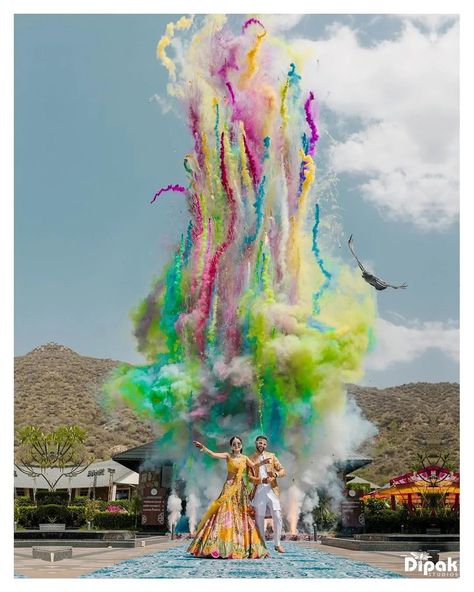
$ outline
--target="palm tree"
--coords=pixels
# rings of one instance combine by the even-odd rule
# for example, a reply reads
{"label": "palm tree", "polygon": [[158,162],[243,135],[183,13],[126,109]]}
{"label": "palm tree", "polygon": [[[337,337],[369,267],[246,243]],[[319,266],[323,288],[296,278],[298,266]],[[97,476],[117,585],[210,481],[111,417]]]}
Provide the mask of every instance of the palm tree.
{"label": "palm tree", "polygon": [[141,511],[142,505],[142,501],[140,497],[137,492],[134,492],[130,500],[129,509],[130,512],[134,515],[135,521],[135,532],[137,529],[137,521],[138,515]]}
{"label": "palm tree", "polygon": [[337,518],[336,514],[331,510],[330,501],[329,497],[326,493],[322,492],[319,495],[319,502],[318,506],[313,509],[313,516],[314,522],[319,530],[330,528],[336,522]]}

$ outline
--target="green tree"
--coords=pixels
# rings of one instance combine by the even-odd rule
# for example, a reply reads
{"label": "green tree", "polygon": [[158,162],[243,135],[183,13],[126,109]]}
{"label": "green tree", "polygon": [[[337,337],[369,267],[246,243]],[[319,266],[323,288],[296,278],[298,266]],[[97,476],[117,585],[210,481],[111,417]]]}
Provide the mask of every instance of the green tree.
{"label": "green tree", "polygon": [[[17,430],[16,434],[19,445],[18,457],[20,461],[15,465],[18,470],[32,477],[42,477],[46,482],[50,491],[54,491],[61,477],[72,477],[81,473],[94,461],[87,452],[84,444],[87,437],[87,431],[76,425],[60,426],[47,434],[32,424]],[[59,476],[54,480],[50,480],[44,472],[49,468],[59,468]]]}
{"label": "green tree", "polygon": [[100,501],[98,500],[88,499],[85,504],[84,507],[84,516],[87,522],[92,522],[94,519],[96,514],[99,510],[100,506]]}
{"label": "green tree", "polygon": [[313,509],[313,518],[314,522],[319,530],[324,530],[333,527],[337,520],[337,514],[331,510],[330,502],[330,498],[325,492],[319,492],[319,501],[318,506]]}
{"label": "green tree", "polygon": [[14,500],[14,522],[17,523],[19,522],[20,516],[20,503],[18,499],[16,497]]}
{"label": "green tree", "polygon": [[129,512],[134,515],[135,529],[136,531],[137,527],[137,520],[138,516],[141,511],[142,507],[142,500],[136,491],[135,491],[132,496],[130,500],[129,507]]}

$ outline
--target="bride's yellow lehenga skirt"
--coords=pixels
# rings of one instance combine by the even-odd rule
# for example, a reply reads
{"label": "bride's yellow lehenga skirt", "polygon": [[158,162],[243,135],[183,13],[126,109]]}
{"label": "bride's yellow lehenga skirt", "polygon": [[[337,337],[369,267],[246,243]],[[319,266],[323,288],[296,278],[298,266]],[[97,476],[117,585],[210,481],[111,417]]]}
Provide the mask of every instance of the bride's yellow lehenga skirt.
{"label": "bride's yellow lehenga skirt", "polygon": [[226,482],[219,498],[212,503],[208,511],[217,506],[200,525],[193,541],[187,551],[198,557],[203,557],[237,559],[249,558],[254,559],[267,557],[269,554],[257,528],[253,516],[253,510],[245,487],[242,482],[234,485],[230,482]]}

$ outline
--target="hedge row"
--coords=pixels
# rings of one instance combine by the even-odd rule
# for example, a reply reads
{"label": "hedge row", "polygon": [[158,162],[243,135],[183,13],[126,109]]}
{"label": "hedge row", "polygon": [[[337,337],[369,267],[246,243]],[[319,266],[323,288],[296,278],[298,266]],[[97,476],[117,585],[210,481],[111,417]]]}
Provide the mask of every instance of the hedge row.
{"label": "hedge row", "polygon": [[68,491],[64,490],[60,490],[56,491],[38,491],[36,494],[36,503],[38,506],[43,505],[60,505],[67,506],[69,501],[69,496]]}
{"label": "hedge row", "polygon": [[434,516],[429,509],[423,508],[417,508],[411,511],[407,508],[402,506],[393,511],[382,505],[369,504],[364,506],[365,528],[365,532],[370,533],[398,533],[402,532],[412,534],[425,534],[427,529],[433,527],[440,529],[441,534],[450,534],[459,533],[459,512],[448,508],[439,510]]}
{"label": "hedge row", "polygon": [[[54,491],[52,492],[37,492],[36,497],[36,505],[29,496],[16,496],[15,499],[18,506],[28,506],[53,505],[65,505],[71,507],[83,507],[89,499],[87,496],[79,496],[73,499],[69,505],[68,500],[68,493],[61,491]],[[106,508],[111,505],[119,507],[129,511],[131,501],[127,499],[125,500],[107,501],[101,500],[97,500],[99,509],[106,512]]]}
{"label": "hedge row", "polygon": [[[126,500],[107,501],[101,500],[96,500],[98,503],[99,510],[106,511],[107,506],[113,505],[114,506],[118,506],[129,512],[130,500],[126,499]],[[89,499],[87,496],[76,496],[73,500],[71,505],[78,506],[84,506]]]}
{"label": "hedge row", "polygon": [[[69,528],[73,527],[77,528],[86,524],[83,506],[72,506],[66,507],[59,504],[51,504],[39,506],[21,506],[19,509],[19,524],[26,528],[37,528],[40,523],[64,523]],[[96,513],[93,523],[95,528],[104,529],[125,529],[134,527],[135,523],[135,518],[132,514],[114,512],[100,511]]]}
{"label": "hedge row", "polygon": [[39,506],[20,506],[18,523],[26,528],[32,528],[37,527],[41,523],[65,523],[67,527],[79,527],[85,523],[84,512],[84,508],[71,506],[67,507],[59,504],[50,504]]}

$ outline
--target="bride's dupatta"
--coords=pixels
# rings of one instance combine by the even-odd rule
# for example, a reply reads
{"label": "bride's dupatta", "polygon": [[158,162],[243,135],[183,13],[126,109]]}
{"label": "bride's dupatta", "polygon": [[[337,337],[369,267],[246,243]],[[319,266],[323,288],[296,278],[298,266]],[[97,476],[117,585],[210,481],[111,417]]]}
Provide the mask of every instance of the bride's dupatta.
{"label": "bride's dupatta", "polygon": [[211,503],[206,512],[202,518],[196,530],[197,533],[209,518],[213,514],[215,513],[222,503],[226,502],[237,490],[242,480],[244,470],[246,469],[246,462],[241,464],[235,476],[234,482],[232,484],[221,496]]}

